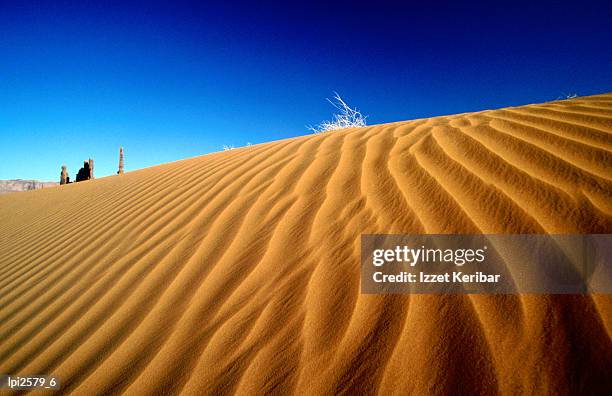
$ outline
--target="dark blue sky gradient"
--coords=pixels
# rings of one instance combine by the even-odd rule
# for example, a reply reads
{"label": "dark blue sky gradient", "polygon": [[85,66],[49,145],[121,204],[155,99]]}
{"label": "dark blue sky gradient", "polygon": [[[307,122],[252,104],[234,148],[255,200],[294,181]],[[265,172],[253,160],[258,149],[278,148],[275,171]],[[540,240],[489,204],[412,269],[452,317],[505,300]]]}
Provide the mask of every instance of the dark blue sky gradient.
{"label": "dark blue sky gradient", "polygon": [[66,2],[0,1],[0,179],[23,178],[58,180],[61,163],[66,163],[73,178],[84,158],[95,157],[97,177],[115,173],[119,146],[126,147],[126,169],[130,170],[220,150],[223,145],[239,146],[307,134],[305,126],[330,118],[333,108],[324,100],[336,91],[369,116],[368,123],[373,124],[553,100],[565,93],[592,94],[612,91],[612,6],[610,2],[498,3],[465,4],[421,1],[414,5],[375,1],[363,6],[353,2],[251,5],[225,2],[214,6],[200,2]]}

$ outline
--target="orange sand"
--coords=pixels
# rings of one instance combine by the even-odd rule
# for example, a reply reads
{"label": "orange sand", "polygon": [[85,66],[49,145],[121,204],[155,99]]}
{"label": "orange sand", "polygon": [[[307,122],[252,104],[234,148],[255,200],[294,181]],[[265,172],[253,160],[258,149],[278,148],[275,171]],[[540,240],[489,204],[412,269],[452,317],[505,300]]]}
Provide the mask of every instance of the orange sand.
{"label": "orange sand", "polygon": [[380,125],[284,140],[212,154],[86,182],[42,190],[0,196],[0,374],[55,374],[63,380],[63,390],[85,395],[108,393],[145,394],[289,393],[318,395],[338,392],[391,394],[596,393],[612,386],[612,298],[608,295],[560,296],[429,296],[425,295],[373,296],[360,294],[360,233],[612,233],[612,93],[542,104]]}

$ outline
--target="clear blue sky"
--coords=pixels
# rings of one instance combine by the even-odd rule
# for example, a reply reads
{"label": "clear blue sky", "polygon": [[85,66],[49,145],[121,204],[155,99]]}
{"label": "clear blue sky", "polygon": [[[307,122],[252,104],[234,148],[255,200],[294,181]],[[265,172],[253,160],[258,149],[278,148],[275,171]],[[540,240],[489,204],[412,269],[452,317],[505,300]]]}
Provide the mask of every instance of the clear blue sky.
{"label": "clear blue sky", "polygon": [[499,3],[466,4],[418,1],[417,5],[397,5],[379,0],[361,6],[355,2],[290,5],[283,3],[255,6],[224,1],[215,6],[193,2],[46,2],[2,0],[0,4],[0,179],[25,179],[58,180],[62,162],[66,164],[73,179],[85,158],[94,157],[98,177],[116,172],[119,145],[126,149],[126,170],[130,170],[220,150],[224,144],[239,146],[307,134],[305,126],[329,118],[333,110],[324,99],[336,91],[367,115],[371,124],[553,100],[564,93],[593,94],[612,91],[612,7],[609,2]]}

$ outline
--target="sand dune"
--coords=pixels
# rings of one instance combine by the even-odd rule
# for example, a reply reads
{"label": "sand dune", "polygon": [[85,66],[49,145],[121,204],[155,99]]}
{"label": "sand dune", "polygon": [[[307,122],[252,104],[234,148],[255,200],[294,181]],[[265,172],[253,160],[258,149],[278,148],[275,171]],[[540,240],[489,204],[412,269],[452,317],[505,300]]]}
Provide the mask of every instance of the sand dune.
{"label": "sand dune", "polygon": [[63,380],[63,390],[85,395],[110,393],[143,394],[295,393],[300,394],[358,393],[403,394],[578,394],[606,393],[612,386],[612,298],[608,295],[561,296],[361,295],[359,287],[359,239],[361,233],[612,233],[612,93],[542,104],[402,122],[301,137],[206,155],[115,176],[55,188],[0,196],[0,374],[55,374]]}

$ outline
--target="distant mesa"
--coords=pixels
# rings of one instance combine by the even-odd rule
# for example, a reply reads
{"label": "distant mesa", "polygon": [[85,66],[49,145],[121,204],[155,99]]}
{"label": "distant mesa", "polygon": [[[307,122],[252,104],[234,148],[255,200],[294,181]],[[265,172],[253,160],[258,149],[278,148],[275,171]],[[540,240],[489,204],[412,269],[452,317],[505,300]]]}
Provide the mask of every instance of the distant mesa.
{"label": "distant mesa", "polygon": [[57,186],[59,184],[56,182],[47,182],[35,180],[29,180],[15,179],[13,180],[0,180],[0,195],[3,194],[33,190]]}

